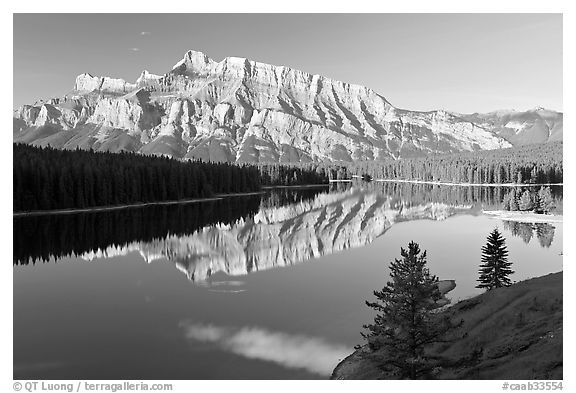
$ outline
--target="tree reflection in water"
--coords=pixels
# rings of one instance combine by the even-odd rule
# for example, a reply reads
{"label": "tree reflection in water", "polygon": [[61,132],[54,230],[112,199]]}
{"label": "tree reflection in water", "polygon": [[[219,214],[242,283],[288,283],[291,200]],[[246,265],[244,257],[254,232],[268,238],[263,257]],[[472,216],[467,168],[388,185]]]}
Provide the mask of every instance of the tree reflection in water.
{"label": "tree reflection in water", "polygon": [[511,221],[503,221],[504,227],[507,230],[514,236],[520,237],[528,245],[535,234],[541,247],[549,248],[553,241],[555,232],[555,228],[553,225],[546,223],[531,223]]}
{"label": "tree reflection in water", "polygon": [[[211,227],[233,226],[240,221],[252,220],[258,213],[289,206],[303,214],[303,205],[309,202],[311,208],[319,195],[348,193],[351,188],[377,199],[377,206],[385,203],[387,207],[400,213],[393,220],[398,221],[425,218],[439,219],[442,215],[448,216],[464,210],[468,214],[480,214],[480,208],[497,210],[507,189],[499,187],[459,187],[422,184],[377,182],[334,183],[327,187],[291,188],[280,188],[269,190],[262,194],[232,197],[197,203],[152,206],[114,210],[52,215],[16,216],[13,220],[13,264],[18,265],[59,259],[69,256],[85,255],[114,247],[120,248],[134,242],[150,243],[187,236]],[[554,236],[554,227],[548,224],[532,224],[505,222],[505,228],[528,243],[535,234],[542,247],[550,247]],[[557,206],[562,204],[562,187],[556,187],[552,190]],[[381,217],[369,216],[363,218],[363,225],[371,225]],[[422,215],[425,209],[431,210],[428,218]]]}

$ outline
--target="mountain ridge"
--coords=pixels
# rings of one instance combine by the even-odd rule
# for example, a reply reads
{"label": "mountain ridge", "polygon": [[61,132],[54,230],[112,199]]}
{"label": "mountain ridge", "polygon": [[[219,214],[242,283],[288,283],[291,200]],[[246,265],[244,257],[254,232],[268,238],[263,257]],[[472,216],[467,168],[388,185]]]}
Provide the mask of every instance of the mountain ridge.
{"label": "mountain ridge", "polygon": [[283,66],[276,66],[239,57],[227,57],[218,63],[201,52],[189,51],[164,75],[156,75],[144,70],[133,84],[122,79],[81,74],[76,77],[73,91],[65,96],[23,106],[14,112],[13,141],[60,148],[91,148],[95,150],[120,151],[124,150],[189,159],[235,162],[281,162],[346,161],[412,157],[435,153],[496,149],[523,144],[562,140],[562,114],[554,111],[500,112],[462,114],[441,110],[422,112],[396,108],[386,98],[367,87],[343,82]]}

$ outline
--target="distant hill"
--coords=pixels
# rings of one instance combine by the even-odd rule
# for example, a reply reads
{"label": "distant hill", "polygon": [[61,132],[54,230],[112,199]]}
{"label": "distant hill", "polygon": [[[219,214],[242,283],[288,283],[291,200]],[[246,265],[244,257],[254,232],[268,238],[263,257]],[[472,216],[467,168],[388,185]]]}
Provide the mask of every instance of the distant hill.
{"label": "distant hill", "polygon": [[509,111],[500,111],[481,114],[462,115],[463,118],[477,124],[482,127],[493,130],[496,134],[506,139],[515,146],[539,143],[543,143],[563,140],[563,114],[542,108],[536,108],[525,112]]}

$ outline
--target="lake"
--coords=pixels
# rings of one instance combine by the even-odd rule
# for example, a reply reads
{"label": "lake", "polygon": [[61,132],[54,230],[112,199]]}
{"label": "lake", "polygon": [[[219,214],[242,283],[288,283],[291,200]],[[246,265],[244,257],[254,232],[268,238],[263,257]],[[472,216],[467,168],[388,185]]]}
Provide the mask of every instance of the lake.
{"label": "lake", "polygon": [[[71,214],[13,217],[14,239],[14,379],[327,379],[335,365],[361,342],[362,325],[371,322],[374,312],[363,303],[373,299],[373,290],[382,288],[388,279],[388,265],[412,239],[427,251],[429,270],[441,279],[455,279],[457,287],[446,296],[453,302],[482,293],[475,288],[482,245],[490,231],[496,227],[504,234],[515,273],[510,279],[517,281],[562,270],[562,223],[536,223],[507,221],[482,214],[482,210],[497,210],[507,189],[499,187],[462,187],[375,182],[371,183],[345,183],[322,187],[272,189],[257,195],[229,197],[213,201]],[[552,188],[559,214],[562,210],[562,187]]]}

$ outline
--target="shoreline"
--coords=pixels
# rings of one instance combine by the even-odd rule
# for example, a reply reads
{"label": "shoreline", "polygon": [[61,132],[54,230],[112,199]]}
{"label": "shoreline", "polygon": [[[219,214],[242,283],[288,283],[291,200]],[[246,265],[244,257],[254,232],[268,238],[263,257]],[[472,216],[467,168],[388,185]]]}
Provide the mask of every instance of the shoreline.
{"label": "shoreline", "polygon": [[462,186],[466,187],[471,186],[494,187],[522,187],[545,186],[563,186],[563,183],[456,183],[450,182],[432,181],[410,180],[379,179],[375,179],[374,181],[383,182],[398,182],[405,183],[426,184],[439,185],[458,186]]}
{"label": "shoreline", "polygon": [[262,189],[267,190],[281,188],[279,189],[290,188],[310,188],[325,187],[331,185],[328,183],[319,183],[319,184],[299,185],[278,186],[263,186]]}
{"label": "shoreline", "polygon": [[329,186],[329,183],[325,184],[295,185],[287,186],[263,186],[261,191],[257,191],[242,193],[220,194],[215,194],[214,196],[206,198],[199,198],[180,200],[160,201],[154,202],[138,203],[119,205],[115,205],[74,209],[36,210],[37,211],[17,212],[13,212],[13,217],[64,214],[81,213],[123,209],[144,207],[148,206],[157,205],[185,204],[212,201],[218,200],[231,197],[247,196],[264,194],[268,190],[283,188],[313,188]]}
{"label": "shoreline", "polygon": [[521,222],[528,223],[556,223],[563,224],[563,215],[551,214],[540,214],[532,212],[513,211],[501,210],[483,210],[482,213],[486,216],[496,219],[507,221]]}
{"label": "shoreline", "polygon": [[[563,183],[459,183],[436,181],[411,180],[397,179],[373,179],[372,182],[380,182],[403,183],[426,184],[438,185],[457,186],[467,187],[469,186],[492,187],[526,187],[549,186],[563,186]],[[328,181],[331,183],[342,182],[353,182],[355,179],[333,179]]]}
{"label": "shoreline", "polygon": [[95,207],[76,209],[39,210],[38,211],[20,212],[13,212],[13,217],[35,216],[42,215],[57,215],[64,214],[85,213],[136,208],[158,205],[188,204],[193,203],[213,201],[224,199],[230,197],[247,196],[263,194],[266,192],[262,191],[257,191],[255,192],[224,194],[217,194],[212,197],[204,198],[198,198],[182,200],[177,200],[163,201],[118,205]]}
{"label": "shoreline", "polygon": [[[277,189],[302,188],[316,188],[329,186],[331,183],[346,182],[353,182],[355,179],[330,179],[328,184],[293,185],[287,186],[263,186],[261,191],[248,192],[244,193],[221,194],[217,194],[211,197],[182,200],[159,201],[155,202],[138,203],[74,209],[41,210],[22,212],[13,212],[13,217],[44,215],[82,213],[143,207],[155,205],[161,205],[184,204],[218,200],[229,197],[257,195],[265,193],[265,190]],[[511,183],[494,183],[490,184],[482,183],[456,183],[432,181],[392,179],[375,179],[371,181],[379,182],[425,184],[455,186],[461,186],[466,187],[471,186],[494,187],[520,187],[543,186],[563,186],[563,183],[541,183],[533,184]],[[493,212],[485,214],[495,216]]]}

